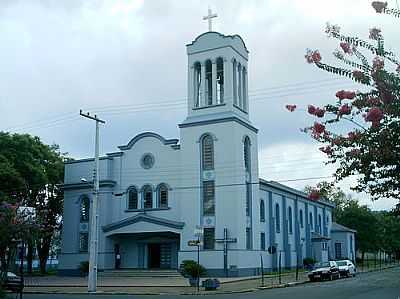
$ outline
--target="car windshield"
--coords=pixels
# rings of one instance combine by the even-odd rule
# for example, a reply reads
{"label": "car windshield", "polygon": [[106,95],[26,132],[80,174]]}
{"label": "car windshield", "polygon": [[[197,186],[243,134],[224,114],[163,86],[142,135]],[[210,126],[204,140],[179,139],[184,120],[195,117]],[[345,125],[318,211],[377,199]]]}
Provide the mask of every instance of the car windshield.
{"label": "car windshield", "polygon": [[346,266],[347,264],[347,262],[345,261],[337,261],[337,265],[340,266]]}
{"label": "car windshield", "polygon": [[319,262],[321,263],[316,263],[314,267],[315,268],[321,268],[330,267],[330,263],[328,262]]}

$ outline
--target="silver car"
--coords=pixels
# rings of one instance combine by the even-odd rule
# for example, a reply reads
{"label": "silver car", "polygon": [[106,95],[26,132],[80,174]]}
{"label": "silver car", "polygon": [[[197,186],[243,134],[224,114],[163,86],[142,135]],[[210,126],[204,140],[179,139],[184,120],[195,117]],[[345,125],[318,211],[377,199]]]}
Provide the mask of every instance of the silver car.
{"label": "silver car", "polygon": [[356,267],[351,260],[340,260],[336,262],[339,268],[339,272],[341,276],[349,277],[351,276],[355,276],[357,271]]}

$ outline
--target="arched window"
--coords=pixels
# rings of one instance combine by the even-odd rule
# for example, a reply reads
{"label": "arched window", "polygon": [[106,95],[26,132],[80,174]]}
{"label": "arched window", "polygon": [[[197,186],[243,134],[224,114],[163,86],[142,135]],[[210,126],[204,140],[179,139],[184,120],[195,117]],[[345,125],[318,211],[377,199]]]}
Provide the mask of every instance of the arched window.
{"label": "arched window", "polygon": [[153,191],[151,187],[152,186],[147,185],[145,186],[144,187],[142,193],[143,193],[144,209],[151,209],[153,206]]}
{"label": "arched window", "polygon": [[164,208],[168,207],[168,188],[165,184],[161,184],[158,189],[158,203],[159,207]]}
{"label": "arched window", "polygon": [[198,62],[197,61],[194,65],[194,101],[195,107],[200,107],[201,99],[201,64]]}
{"label": "arched window", "polygon": [[303,212],[304,211],[300,209],[299,213],[300,223],[300,227],[303,228],[304,226]]}
{"label": "arched window", "polygon": [[217,87],[217,104],[223,103],[224,101],[224,63],[222,58],[220,56],[216,61],[216,66],[217,72],[216,77],[217,83],[216,81]]}
{"label": "arched window", "polygon": [[318,230],[321,235],[322,232],[322,222],[321,215],[318,215]]}
{"label": "arched window", "polygon": [[130,187],[128,191],[128,209],[138,209],[138,192],[136,188],[134,187]]}
{"label": "arched window", "polygon": [[244,142],[244,161],[245,169],[246,171],[250,171],[251,163],[251,159],[250,148],[251,144],[250,139],[248,136],[246,136]]}
{"label": "arched window", "polygon": [[311,212],[310,213],[309,215],[310,229],[313,229],[313,216]]}
{"label": "arched window", "polygon": [[85,196],[81,198],[80,207],[80,222],[88,222],[89,220],[89,212],[90,202],[88,197],[86,196]]}
{"label": "arched window", "polygon": [[212,94],[212,84],[213,86],[212,79],[212,65],[211,60],[207,60],[205,63],[205,76],[206,82],[205,80],[206,86],[206,101],[207,105],[211,105],[213,104],[212,99],[213,95]]}
{"label": "arched window", "polygon": [[264,200],[261,200],[260,203],[260,220],[261,222],[265,222],[265,205]]}
{"label": "arched window", "polygon": [[234,59],[232,63],[233,65],[233,91],[234,105],[238,105],[237,98],[237,63],[235,59]]}
{"label": "arched window", "polygon": [[292,209],[290,206],[288,209],[288,219],[289,217],[288,221],[289,229],[288,227],[289,233],[290,234],[294,233],[293,232],[293,220]]}
{"label": "arched window", "polygon": [[214,149],[213,140],[212,136],[208,135],[205,135],[202,139],[201,143],[202,151],[202,160],[203,170],[213,170],[214,168]]}
{"label": "arched window", "polygon": [[247,96],[246,91],[246,75],[247,77],[246,69],[244,66],[242,69],[242,100],[243,104],[242,107],[245,112],[247,110],[247,106],[246,97]]}
{"label": "arched window", "polygon": [[242,108],[242,75],[242,67],[240,63],[238,64],[237,73],[238,73],[237,78],[238,84],[237,82],[238,90],[237,92],[238,96],[238,106]]}
{"label": "arched window", "polygon": [[280,231],[280,209],[279,204],[276,204],[275,209],[275,214],[276,228],[276,232],[279,233]]}

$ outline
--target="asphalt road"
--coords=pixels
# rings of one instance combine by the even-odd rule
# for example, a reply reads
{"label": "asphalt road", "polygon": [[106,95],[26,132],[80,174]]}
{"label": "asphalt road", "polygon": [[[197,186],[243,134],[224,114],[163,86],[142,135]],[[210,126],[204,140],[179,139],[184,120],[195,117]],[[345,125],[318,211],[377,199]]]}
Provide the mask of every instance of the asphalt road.
{"label": "asphalt road", "polygon": [[[208,299],[217,298],[237,299],[241,298],[252,299],[270,298],[289,299],[310,299],[310,298],[335,299],[400,299],[400,267],[398,267],[379,272],[363,273],[354,278],[342,279],[333,281],[310,283],[303,285],[293,287],[265,290],[259,290],[254,292],[233,294],[211,295],[204,297]],[[117,295],[55,295],[33,294],[23,296],[27,299],[65,299],[94,298],[109,299],[113,298],[122,299],[128,299],[177,298],[185,299],[190,298],[198,298],[198,296],[178,296],[174,295],[166,296]]]}

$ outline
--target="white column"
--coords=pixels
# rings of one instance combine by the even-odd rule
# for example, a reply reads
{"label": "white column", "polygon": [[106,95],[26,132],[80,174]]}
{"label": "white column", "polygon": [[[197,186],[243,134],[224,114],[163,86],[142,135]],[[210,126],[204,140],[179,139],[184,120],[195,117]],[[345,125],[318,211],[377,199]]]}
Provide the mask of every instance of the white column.
{"label": "white column", "polygon": [[248,72],[246,67],[245,80],[245,92],[246,102],[246,106],[245,108],[248,113],[249,111],[249,101],[248,92],[249,94],[248,89]]}
{"label": "white column", "polygon": [[247,72],[246,68],[243,67],[242,70],[242,92],[243,110],[248,111],[247,107],[248,103],[247,98],[247,88],[246,84],[247,78]]}
{"label": "white column", "polygon": [[158,202],[157,202],[158,200],[157,195],[158,191],[157,193],[157,188],[153,191],[152,206],[153,208],[157,208],[158,206]]}
{"label": "white column", "polygon": [[237,105],[237,69],[237,64],[236,64],[234,59],[232,59],[231,64],[232,69],[232,73],[230,74],[232,81],[232,88],[233,104],[236,105]]}
{"label": "white column", "polygon": [[223,87],[224,85],[223,102],[225,103],[229,102],[233,102],[233,94],[232,75],[232,62],[228,61],[225,57],[223,63],[223,74],[224,82]]}
{"label": "white column", "polygon": [[217,89],[216,70],[217,72],[216,64],[216,60],[213,60],[212,63],[212,103],[213,105],[217,104]]}
{"label": "white column", "polygon": [[238,70],[237,68],[238,74],[238,85],[237,83],[238,89],[238,93],[237,91],[238,97],[238,103],[239,107],[243,109],[242,92],[242,69],[241,65],[238,65]]}
{"label": "white column", "polygon": [[207,105],[206,92],[206,77],[205,70],[206,72],[205,64],[203,61],[201,64],[201,87],[200,85],[201,91],[201,95],[200,106],[205,106]]}
{"label": "white column", "polygon": [[188,113],[190,113],[191,109],[194,107],[196,107],[196,102],[195,104],[196,98],[196,90],[194,78],[194,66],[192,65],[193,66],[189,66],[188,73]]}

